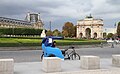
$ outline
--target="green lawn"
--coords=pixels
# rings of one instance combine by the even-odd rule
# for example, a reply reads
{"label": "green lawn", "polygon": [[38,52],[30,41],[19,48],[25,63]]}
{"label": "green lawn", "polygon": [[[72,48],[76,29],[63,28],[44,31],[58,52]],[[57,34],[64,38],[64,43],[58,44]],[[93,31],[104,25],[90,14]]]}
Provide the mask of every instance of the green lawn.
{"label": "green lawn", "polygon": [[41,39],[24,39],[12,38],[0,38],[0,43],[40,43]]}
{"label": "green lawn", "polygon": [[[8,47],[15,46],[13,47],[22,46],[40,46],[40,44],[42,40],[43,39],[37,39],[31,38],[33,39],[29,38],[31,39],[21,38],[0,38],[0,47],[6,47],[4,46]],[[58,46],[69,45],[85,45],[96,44],[100,44],[100,43],[105,41],[100,40],[89,40],[75,39],[64,39],[62,40],[54,40],[56,41]]]}

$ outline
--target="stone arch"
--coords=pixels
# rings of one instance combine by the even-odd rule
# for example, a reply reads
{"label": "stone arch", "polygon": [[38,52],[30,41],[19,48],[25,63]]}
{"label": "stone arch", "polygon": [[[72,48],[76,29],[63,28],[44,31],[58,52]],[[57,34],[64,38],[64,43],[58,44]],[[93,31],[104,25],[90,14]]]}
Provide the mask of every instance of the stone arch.
{"label": "stone arch", "polygon": [[79,35],[81,39],[83,37],[83,33],[81,33]]}
{"label": "stone arch", "polygon": [[97,38],[97,33],[95,31],[94,36],[94,38]]}
{"label": "stone arch", "polygon": [[86,28],[85,32],[86,34],[86,38],[89,38],[87,39],[91,38],[91,29],[90,28]]}

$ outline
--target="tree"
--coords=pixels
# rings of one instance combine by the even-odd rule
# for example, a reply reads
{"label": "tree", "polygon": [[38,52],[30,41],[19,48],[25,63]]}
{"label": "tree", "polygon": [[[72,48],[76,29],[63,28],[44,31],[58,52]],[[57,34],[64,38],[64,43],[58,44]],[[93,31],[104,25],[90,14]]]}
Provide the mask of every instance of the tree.
{"label": "tree", "polygon": [[73,28],[73,32],[72,35],[73,33],[72,37],[76,37],[77,30],[77,26],[74,26]]}
{"label": "tree", "polygon": [[113,33],[108,33],[107,38],[113,38]]}
{"label": "tree", "polygon": [[64,37],[68,37],[68,33],[65,29],[64,31],[63,29],[62,34]]}
{"label": "tree", "polygon": [[52,36],[53,35],[52,31],[48,30],[46,33],[46,36]]}
{"label": "tree", "polygon": [[[68,34],[68,35],[64,35],[69,37],[74,37],[75,34],[75,27],[74,27],[73,23],[70,22],[67,22],[64,25],[62,29],[63,29],[63,32],[64,34],[66,33],[66,34]],[[67,31],[67,32],[66,32]],[[64,32],[65,32],[65,33]]]}
{"label": "tree", "polygon": [[53,32],[53,36],[61,36],[60,30],[59,32],[56,28]]}
{"label": "tree", "polygon": [[120,21],[117,26],[117,35],[120,36]]}

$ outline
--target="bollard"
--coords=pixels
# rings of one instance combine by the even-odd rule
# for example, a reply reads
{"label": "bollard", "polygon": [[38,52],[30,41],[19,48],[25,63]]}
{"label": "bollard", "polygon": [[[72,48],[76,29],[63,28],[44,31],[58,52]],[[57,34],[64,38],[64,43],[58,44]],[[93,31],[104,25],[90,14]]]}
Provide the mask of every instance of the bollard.
{"label": "bollard", "polygon": [[56,57],[44,57],[42,63],[42,70],[48,73],[53,72],[60,72],[61,70],[61,59]]}
{"label": "bollard", "polygon": [[103,43],[101,41],[101,48],[103,48]]}
{"label": "bollard", "polygon": [[80,65],[81,68],[89,70],[94,69],[99,69],[100,67],[100,58],[97,56],[81,56],[81,60]]}
{"label": "bollard", "polygon": [[114,48],[114,44],[112,42],[111,44],[111,48]]}
{"label": "bollard", "polygon": [[13,74],[14,72],[14,60],[12,59],[0,59],[0,74]]}
{"label": "bollard", "polygon": [[112,65],[115,66],[120,67],[120,55],[119,54],[117,55],[112,55]]}

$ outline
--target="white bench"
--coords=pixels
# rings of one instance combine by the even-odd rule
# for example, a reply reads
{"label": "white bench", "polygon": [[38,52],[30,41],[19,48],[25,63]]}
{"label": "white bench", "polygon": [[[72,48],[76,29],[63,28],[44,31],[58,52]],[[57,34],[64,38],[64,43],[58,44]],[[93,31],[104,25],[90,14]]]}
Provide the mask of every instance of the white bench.
{"label": "white bench", "polygon": [[57,72],[61,71],[61,59],[56,57],[44,57],[42,63],[42,70],[49,73],[50,72]]}
{"label": "white bench", "polygon": [[97,56],[81,56],[80,68],[81,67],[83,69],[88,69],[86,70],[93,69],[99,69],[100,67],[100,58]]}
{"label": "white bench", "polygon": [[14,60],[12,59],[0,59],[0,74],[13,74],[14,72]]}

